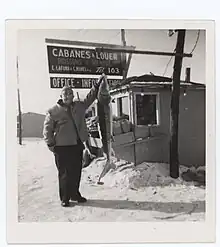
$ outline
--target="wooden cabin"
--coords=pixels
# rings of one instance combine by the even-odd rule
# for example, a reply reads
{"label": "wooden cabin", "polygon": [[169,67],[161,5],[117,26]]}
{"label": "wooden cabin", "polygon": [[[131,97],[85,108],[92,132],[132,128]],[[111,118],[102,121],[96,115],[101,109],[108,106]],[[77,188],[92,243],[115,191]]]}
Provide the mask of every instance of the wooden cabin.
{"label": "wooden cabin", "polygon": [[[144,161],[151,162],[169,162],[170,117],[170,112],[172,79],[164,77],[160,77],[152,75],[145,75],[145,77],[135,77],[131,78],[129,83],[119,87],[112,88],[111,94],[114,99],[115,103],[112,104],[113,108],[113,114],[119,117],[126,114],[133,127],[130,132],[120,134],[115,136],[114,149],[118,157],[138,164]],[[206,148],[205,141],[205,85],[198,83],[182,81],[180,87],[179,125],[179,163],[188,166],[192,165],[196,166],[205,165],[205,152]]]}

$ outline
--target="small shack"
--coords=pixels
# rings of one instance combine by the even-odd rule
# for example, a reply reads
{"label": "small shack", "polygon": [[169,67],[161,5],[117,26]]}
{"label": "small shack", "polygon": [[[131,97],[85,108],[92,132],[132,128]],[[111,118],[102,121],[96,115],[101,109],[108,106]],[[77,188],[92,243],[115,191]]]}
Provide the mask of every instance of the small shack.
{"label": "small shack", "polygon": [[[115,142],[112,144],[117,157],[139,164],[144,161],[151,162],[169,162],[170,117],[171,92],[172,88],[172,78],[157,76],[153,75],[145,75],[138,77],[132,77],[128,78],[120,85],[111,88],[111,94],[114,99],[113,108],[113,113],[118,119],[123,118],[131,123],[131,127],[123,132],[123,121],[115,121],[114,126],[114,134]],[[179,163],[188,166],[194,165],[195,166],[205,165],[205,104],[205,85],[200,83],[181,81],[180,90],[179,125]],[[117,126],[121,127],[121,131],[117,131]]]}

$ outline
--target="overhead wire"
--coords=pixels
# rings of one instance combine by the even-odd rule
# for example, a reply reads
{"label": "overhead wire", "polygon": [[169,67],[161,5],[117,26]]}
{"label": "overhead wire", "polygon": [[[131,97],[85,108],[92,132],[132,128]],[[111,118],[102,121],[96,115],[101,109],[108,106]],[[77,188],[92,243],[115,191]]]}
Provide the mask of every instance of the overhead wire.
{"label": "overhead wire", "polygon": [[[168,62],[165,67],[165,69],[163,75],[163,77],[166,73],[169,65],[173,58],[173,56],[171,56],[169,60],[168,61]],[[175,48],[174,51],[175,53]]]}
{"label": "overhead wire", "polygon": [[200,35],[200,30],[198,30],[196,42],[195,41],[194,47],[193,47],[191,52],[189,53],[192,54],[193,53],[198,43]]}
{"label": "overhead wire", "polygon": [[[193,53],[198,43],[200,35],[200,30],[198,30],[196,41],[193,47],[191,52],[189,53],[192,54]],[[163,77],[166,73],[169,65],[172,60],[173,56],[171,56],[169,60],[168,61],[168,62],[165,67],[165,69],[163,75]],[[174,51],[175,53],[175,48]]]}

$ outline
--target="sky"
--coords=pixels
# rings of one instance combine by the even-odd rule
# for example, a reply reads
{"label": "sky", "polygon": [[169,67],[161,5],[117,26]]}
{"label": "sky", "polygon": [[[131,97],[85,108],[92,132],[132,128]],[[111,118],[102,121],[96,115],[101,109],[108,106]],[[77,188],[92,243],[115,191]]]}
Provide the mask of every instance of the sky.
{"label": "sky", "polygon": [[[67,40],[96,42],[121,45],[121,34],[120,30],[102,29],[97,30],[89,29],[76,29],[48,30],[36,29],[30,30],[20,30],[17,35],[19,70],[19,83],[21,102],[21,109],[23,113],[28,112],[34,112],[44,114],[49,108],[55,104],[60,94],[60,89],[50,89],[50,76],[48,68],[48,62],[45,38],[49,38]],[[146,50],[171,52],[175,49],[177,36],[175,33],[172,37],[168,37],[168,30],[130,30],[125,30],[125,37],[127,45],[135,46],[137,50]],[[170,57],[164,56],[135,55],[132,58],[128,72],[128,76],[138,76],[143,74],[152,72],[156,75],[163,75],[165,69]],[[185,67],[191,67],[191,80],[200,83],[205,83],[205,31],[200,31],[199,39],[193,54],[193,58],[184,58],[182,70],[181,79],[185,79]],[[197,39],[198,30],[187,30],[186,34],[184,52],[189,53],[192,51]],[[167,69],[165,76],[171,77],[173,72],[173,63],[174,59],[172,59]],[[80,99],[83,99],[89,90],[87,89],[78,89]],[[81,77],[87,77],[85,75]]]}

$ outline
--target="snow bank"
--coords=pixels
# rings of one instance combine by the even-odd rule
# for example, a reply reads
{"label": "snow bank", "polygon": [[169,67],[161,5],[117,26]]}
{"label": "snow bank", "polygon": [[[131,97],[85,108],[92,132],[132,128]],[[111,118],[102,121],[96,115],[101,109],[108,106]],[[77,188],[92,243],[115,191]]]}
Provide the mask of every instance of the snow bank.
{"label": "snow bank", "polygon": [[[145,162],[135,167],[133,163],[129,163],[123,160],[117,161],[115,159],[116,168],[114,171],[110,171],[102,180],[106,186],[113,187],[128,188],[137,189],[142,187],[159,186],[179,185],[181,184],[190,185],[194,185],[193,182],[186,182],[181,178],[181,174],[187,171],[188,168],[184,166],[180,166],[180,178],[176,179],[171,178],[169,174],[169,164],[163,163],[149,163]],[[97,180],[99,175],[101,172],[105,164],[105,159],[100,160],[95,160],[90,166],[86,172],[91,180]]]}
{"label": "snow bank", "polygon": [[[135,168],[136,174],[130,177],[129,180],[130,186],[136,188],[144,187],[149,186],[164,186],[181,184],[186,183],[179,177],[178,179],[174,179],[170,177],[169,172],[169,164],[163,163],[150,163],[144,162]],[[180,170],[180,174],[188,168],[181,166]]]}

